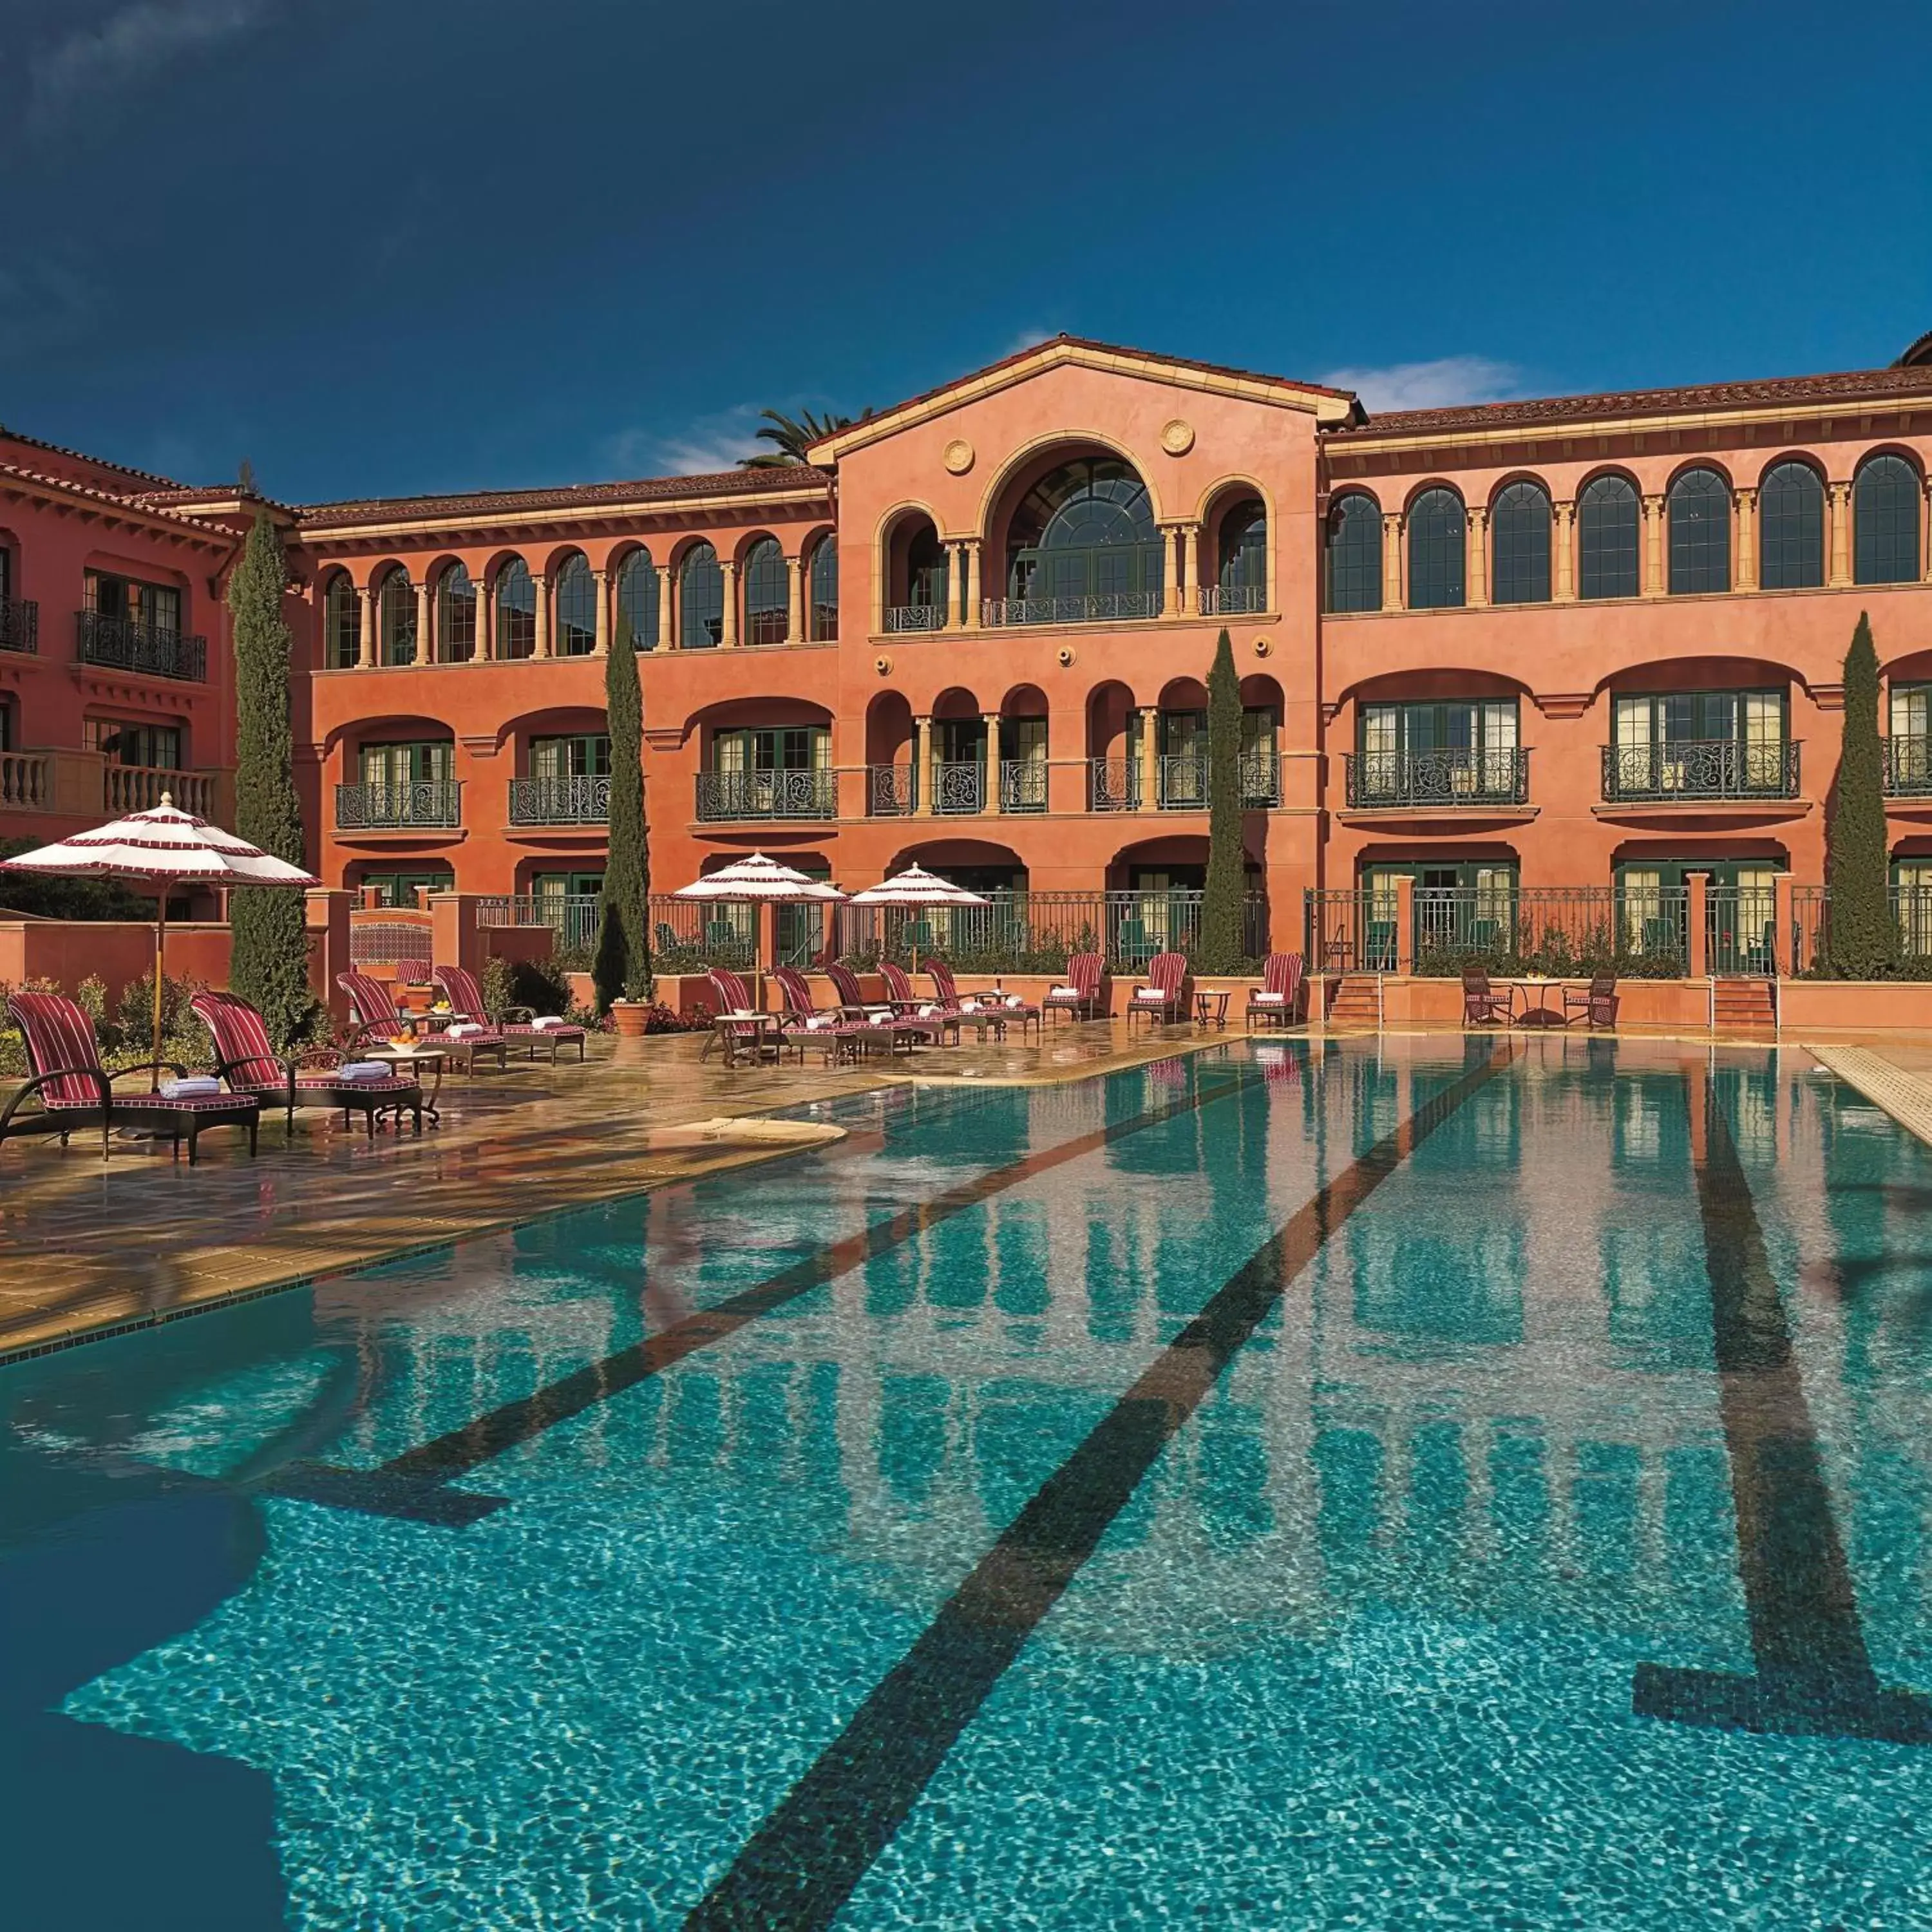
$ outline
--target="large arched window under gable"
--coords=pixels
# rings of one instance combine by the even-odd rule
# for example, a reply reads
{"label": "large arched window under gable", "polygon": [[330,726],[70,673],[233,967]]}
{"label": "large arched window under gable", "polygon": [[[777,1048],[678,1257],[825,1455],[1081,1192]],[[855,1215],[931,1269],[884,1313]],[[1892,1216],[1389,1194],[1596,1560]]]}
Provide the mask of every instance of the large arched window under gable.
{"label": "large arched window under gable", "polygon": [[1216,581],[1216,608],[1220,613],[1258,611],[1266,609],[1268,589],[1266,512],[1261,499],[1247,496],[1232,504],[1221,520],[1218,534]]}
{"label": "large arched window under gable", "polygon": [[554,578],[555,640],[553,647],[554,655],[568,657],[592,656],[596,647],[597,582],[583,553],[571,552],[558,565]]}
{"label": "large arched window under gable", "polygon": [[786,561],[778,540],[767,536],[756,540],[746,553],[742,569],[744,615],[743,641],[752,645],[782,644],[789,635],[789,594]]}
{"label": "large arched window under gable", "polygon": [[1383,607],[1383,520],[1380,507],[1373,498],[1360,491],[1348,491],[1334,498],[1328,516],[1326,537],[1326,607],[1330,612],[1342,613],[1380,610]]}
{"label": "large arched window under gable", "polygon": [[838,636],[838,573],[836,534],[829,532],[820,538],[812,551],[808,570],[809,612],[809,637],[814,642],[836,640]]}
{"label": "large arched window under gable", "polygon": [[360,601],[347,572],[338,571],[331,576],[323,592],[323,663],[327,668],[353,668],[359,661],[360,634]]}
{"label": "large arched window under gable", "polygon": [[723,572],[715,548],[707,541],[694,544],[683,560],[680,574],[680,647],[687,650],[716,647],[722,642],[724,607]]}
{"label": "large arched window under gable", "polygon": [[499,658],[510,660],[528,658],[534,654],[536,635],[536,586],[526,564],[520,556],[512,556],[499,568],[495,578],[496,654]]}
{"label": "large arched window under gable", "polygon": [[1510,484],[1497,496],[1491,516],[1493,555],[1492,598],[1497,604],[1548,602],[1551,597],[1551,503],[1542,484],[1527,478]]}
{"label": "large arched window under gable", "polygon": [[1409,578],[1408,608],[1417,609],[1459,608],[1466,603],[1466,524],[1464,506],[1458,494],[1444,485],[1424,490],[1412,506],[1408,518]]}
{"label": "large arched window under gable", "polygon": [[1608,473],[1594,478],[1586,488],[1579,500],[1577,517],[1579,546],[1578,595],[1584,600],[1632,597],[1640,594],[1640,513],[1637,490],[1627,477]]}
{"label": "large arched window under gable", "polygon": [[1790,459],[1774,465],[1764,476],[1760,492],[1760,587],[1771,590],[1816,586],[1825,582],[1825,491],[1816,472],[1807,463]]}
{"label": "large arched window under gable", "polygon": [[382,578],[379,592],[379,635],[381,644],[381,662],[387,667],[412,664],[417,658],[417,616],[416,593],[406,570],[399,566],[389,570]]}
{"label": "large arched window under gable", "polygon": [[646,652],[656,647],[659,635],[659,589],[657,571],[647,548],[631,551],[620,568],[616,594],[616,648]]}
{"label": "large arched window under gable", "polygon": [[1670,594],[1678,595],[1724,592],[1730,588],[1731,499],[1728,484],[1716,471],[1700,467],[1683,472],[1671,485],[1667,498]]}
{"label": "large arched window under gable", "polygon": [[444,662],[466,662],[475,658],[477,643],[477,599],[476,589],[466,567],[460,562],[448,565],[440,574],[436,586],[435,659]]}
{"label": "large arched window under gable", "polygon": [[1028,491],[1012,515],[1007,538],[1007,622],[1114,620],[1157,616],[1162,612],[1164,543],[1155,525],[1148,488],[1130,465],[1117,458],[1080,458],[1050,471]]}
{"label": "large arched window under gable", "polygon": [[1857,469],[1853,490],[1854,579],[1858,584],[1916,581],[1920,576],[1920,480],[1912,466],[1898,454],[1882,453],[1868,458]]}

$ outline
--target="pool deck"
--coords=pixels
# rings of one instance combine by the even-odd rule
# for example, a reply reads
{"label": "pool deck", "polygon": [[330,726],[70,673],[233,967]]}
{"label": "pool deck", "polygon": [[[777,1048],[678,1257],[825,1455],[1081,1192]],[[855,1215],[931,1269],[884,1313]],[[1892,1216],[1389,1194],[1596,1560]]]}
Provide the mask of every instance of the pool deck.
{"label": "pool deck", "polygon": [[[82,1135],[63,1151],[52,1138],[11,1141],[0,1148],[0,1362],[134,1328],[610,1199],[784,1156],[825,1136],[774,1138],[758,1116],[908,1082],[927,1085],[1060,1084],[1224,1044],[1246,1036],[1179,1025],[1128,1033],[1118,1020],[1063,1025],[1039,1042],[974,1044],[834,1070],[817,1064],[724,1067],[694,1035],[593,1043],[586,1063],[513,1066],[445,1082],[440,1129],[375,1138],[315,1112],[298,1114],[293,1140],[284,1139],[280,1116],[265,1116],[256,1159],[233,1131],[211,1132],[196,1168],[146,1142],[119,1143],[106,1163]],[[1796,1051],[1824,1065],[1932,1144],[1932,1034],[1716,1042]],[[1711,1036],[1643,1035],[1710,1048]],[[1412,1029],[1416,1037],[1456,1036],[1447,1028]]]}
{"label": "pool deck", "polygon": [[811,1142],[760,1132],[756,1116],[898,1084],[1057,1084],[1221,1044],[1241,1036],[1179,1026],[1143,1029],[1130,1040],[1123,1022],[1064,1024],[1034,1043],[976,1043],[832,1070],[817,1062],[726,1069],[695,1035],[592,1042],[586,1064],[529,1064],[446,1081],[438,1100],[442,1124],[420,1137],[343,1128],[340,1117],[298,1112],[292,1140],[284,1138],[281,1115],[265,1111],[256,1159],[236,1130],[211,1130],[194,1168],[149,1142],[116,1142],[112,1160],[100,1160],[98,1138],[77,1133],[64,1150],[52,1137],[11,1140],[0,1148],[0,1361],[136,1328],[598,1202],[783,1156]]}

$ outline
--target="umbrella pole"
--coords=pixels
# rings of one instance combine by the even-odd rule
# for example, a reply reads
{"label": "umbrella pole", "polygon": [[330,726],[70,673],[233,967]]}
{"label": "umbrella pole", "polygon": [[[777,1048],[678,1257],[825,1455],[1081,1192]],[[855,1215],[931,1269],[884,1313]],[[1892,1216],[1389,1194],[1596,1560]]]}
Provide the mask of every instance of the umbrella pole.
{"label": "umbrella pole", "polygon": [[168,893],[164,884],[159,892],[156,929],[154,986],[152,1011],[152,1044],[151,1054],[151,1092],[158,1091],[160,1047],[162,1042],[165,947]]}

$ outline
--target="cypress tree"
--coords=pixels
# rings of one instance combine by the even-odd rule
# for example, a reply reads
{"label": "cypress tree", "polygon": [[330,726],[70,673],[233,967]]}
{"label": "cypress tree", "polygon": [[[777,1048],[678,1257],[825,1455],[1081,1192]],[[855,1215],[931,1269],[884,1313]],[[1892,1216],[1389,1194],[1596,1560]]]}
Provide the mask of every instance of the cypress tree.
{"label": "cypress tree", "polygon": [[611,762],[608,848],[599,940],[592,971],[598,1010],[605,1012],[616,999],[647,1000],[656,992],[649,950],[649,860],[641,767],[641,694],[634,650],[620,637],[606,663],[607,718]]}
{"label": "cypress tree", "polygon": [[1245,876],[1242,842],[1241,780],[1240,770],[1241,707],[1239,685],[1228,632],[1222,628],[1208,679],[1209,851],[1199,934],[1193,962],[1198,970],[1223,974],[1239,971],[1246,955],[1244,922]]}
{"label": "cypress tree", "polygon": [[[280,536],[266,509],[260,508],[229,584],[227,600],[232,620],[237,718],[236,831],[268,854],[298,866],[304,865],[304,830],[293,779],[289,685],[292,637],[282,611],[286,574]],[[272,1040],[283,1047],[304,1038],[320,1010],[308,983],[304,896],[301,889],[248,888],[232,896],[230,988],[262,1012]]]}
{"label": "cypress tree", "polygon": [[1862,612],[1844,662],[1841,757],[1827,823],[1826,881],[1830,890],[1828,954],[1831,968],[1842,978],[1867,979],[1880,976],[1896,968],[1898,944],[1889,902],[1882,753],[1878,726],[1879,667],[1868,616]]}

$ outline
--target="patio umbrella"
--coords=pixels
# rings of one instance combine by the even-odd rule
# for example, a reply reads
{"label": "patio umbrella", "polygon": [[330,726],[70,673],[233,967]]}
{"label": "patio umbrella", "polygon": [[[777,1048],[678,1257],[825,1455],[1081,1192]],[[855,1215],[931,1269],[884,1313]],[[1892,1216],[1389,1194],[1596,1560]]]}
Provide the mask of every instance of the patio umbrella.
{"label": "patio umbrella", "polygon": [[[152,1058],[158,1061],[162,1036],[163,991],[168,893],[172,886],[184,884],[309,887],[321,883],[315,876],[268,854],[234,835],[173,807],[170,794],[164,792],[159,806],[124,817],[97,829],[0,862],[0,872],[59,876],[112,878],[152,886],[158,892]],[[158,1069],[151,1070],[151,1085],[158,1086]]]}
{"label": "patio umbrella", "polygon": [[[850,902],[856,905],[921,909],[946,907],[985,907],[991,903],[988,898],[929,872],[915,864],[878,885],[864,889],[853,895]],[[911,970],[918,970],[916,942],[911,950]]]}
{"label": "patio umbrella", "polygon": [[[832,886],[814,880],[760,853],[734,862],[674,892],[674,898],[701,902],[754,905],[842,902],[847,896]],[[763,947],[761,932],[754,949],[758,1004],[763,1008]]]}

